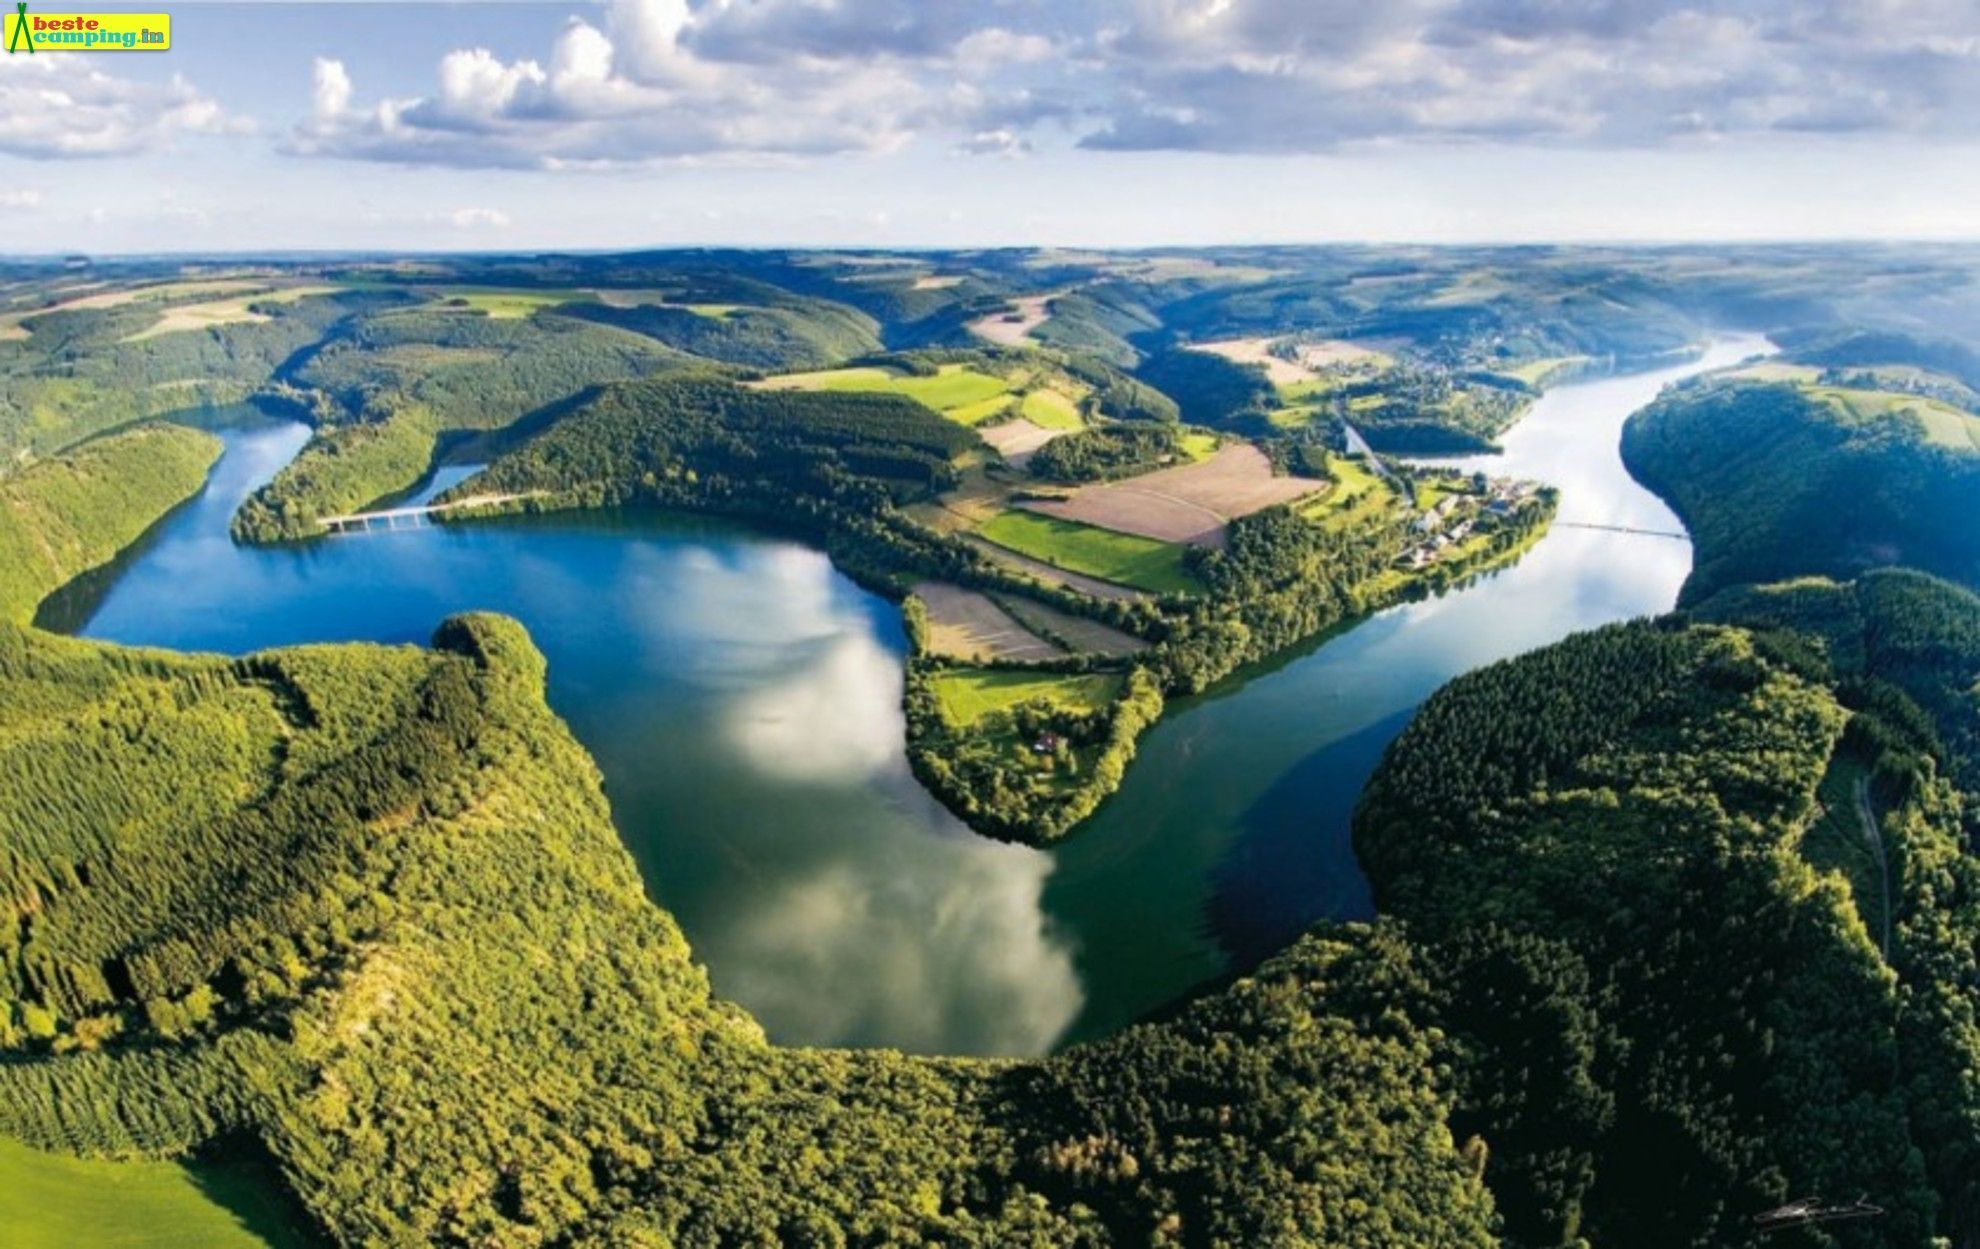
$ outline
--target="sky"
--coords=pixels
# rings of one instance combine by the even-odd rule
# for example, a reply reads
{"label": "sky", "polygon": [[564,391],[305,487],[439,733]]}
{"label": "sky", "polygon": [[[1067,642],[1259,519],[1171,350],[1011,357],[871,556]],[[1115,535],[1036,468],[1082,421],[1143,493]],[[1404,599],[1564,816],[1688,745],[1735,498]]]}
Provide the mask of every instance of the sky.
{"label": "sky", "polygon": [[334,3],[153,0],[117,8],[171,12],[173,49],[157,53],[0,54],[0,253],[352,249],[493,250],[715,245],[923,247],[1010,245],[1136,246],[1274,242],[1980,238],[1980,0],[976,0],[606,0],[600,3]]}

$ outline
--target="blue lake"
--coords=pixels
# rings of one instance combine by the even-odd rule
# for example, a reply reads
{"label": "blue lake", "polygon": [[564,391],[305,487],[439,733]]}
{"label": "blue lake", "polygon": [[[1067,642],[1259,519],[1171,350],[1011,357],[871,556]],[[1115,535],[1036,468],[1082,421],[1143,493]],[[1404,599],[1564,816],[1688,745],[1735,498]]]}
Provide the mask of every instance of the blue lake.
{"label": "blue lake", "polygon": [[[900,703],[904,641],[896,608],[852,585],[811,549],[719,524],[649,514],[520,519],[356,534],[280,549],[235,547],[226,534],[231,511],[306,441],[303,427],[225,410],[211,417],[228,446],[207,487],[115,565],[51,600],[42,621],[92,638],[232,653],[314,640],[423,643],[446,614],[487,608],[520,618],[549,659],[549,699],[601,766],[618,825],[657,902],[674,912],[720,993],[743,1004],[781,1043],[889,1046],[930,1053],[1029,1055],[1112,1029],[1277,949],[1320,917],[1367,918],[1372,905],[1350,847],[1349,816],[1366,777],[1417,704],[1454,675],[1602,623],[1668,609],[1691,563],[1688,541],[1560,525],[1515,567],[1445,596],[1389,610],[1174,708],[1145,741],[1121,791],[1063,847],[1047,853],[993,843],[969,833],[916,785],[904,760]],[[1505,454],[1466,464],[1558,485],[1562,521],[1680,532],[1678,521],[1624,472],[1616,450],[1622,420],[1675,378],[1767,349],[1762,339],[1723,339],[1696,365],[1557,387],[1505,438]],[[426,487],[429,495],[466,474],[457,466]]]}

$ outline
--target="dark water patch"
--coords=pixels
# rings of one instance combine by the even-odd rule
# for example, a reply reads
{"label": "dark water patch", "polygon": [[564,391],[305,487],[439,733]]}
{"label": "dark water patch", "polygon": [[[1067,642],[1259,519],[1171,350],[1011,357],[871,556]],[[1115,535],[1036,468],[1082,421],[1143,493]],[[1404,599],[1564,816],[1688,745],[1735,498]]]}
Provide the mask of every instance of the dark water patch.
{"label": "dark water patch", "polygon": [[1368,920],[1375,914],[1368,882],[1359,869],[1352,841],[1352,816],[1361,791],[1386,749],[1412,718],[1413,710],[1402,712],[1333,742],[1302,760],[1273,785],[1244,816],[1241,836],[1215,874],[1210,911],[1212,927],[1235,966],[1252,967],[1285,947],[1319,919]]}

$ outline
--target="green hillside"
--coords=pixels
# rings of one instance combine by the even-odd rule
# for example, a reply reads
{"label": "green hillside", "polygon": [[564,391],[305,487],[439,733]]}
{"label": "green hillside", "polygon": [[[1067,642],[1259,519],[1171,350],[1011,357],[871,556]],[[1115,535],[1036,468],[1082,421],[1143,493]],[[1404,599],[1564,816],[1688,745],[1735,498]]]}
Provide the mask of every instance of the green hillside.
{"label": "green hillside", "polygon": [[[1607,628],[1460,678],[1433,697],[1393,747],[1363,796],[1355,840],[1382,909],[1433,944],[1429,1017],[1453,1036],[1460,1082],[1454,1132],[1479,1132],[1493,1147],[1487,1174],[1514,1245],[1713,1246],[1768,1244],[1751,1215],[1812,1192],[1843,1203],[1864,1192],[1886,1213],[1875,1222],[1834,1228],[1835,1245],[1919,1244],[1971,1219],[1976,1195],[1972,1148],[1980,1122],[1980,1044],[1974,988],[1980,866],[1964,854],[1954,798],[1899,705],[1870,701],[1809,652],[1730,630],[1637,624]],[[1825,777],[1841,766],[1875,775],[1868,799],[1893,866],[1879,890],[1897,915],[1889,953],[1865,924],[1847,878],[1822,869],[1803,845]]]}
{"label": "green hillside", "polygon": [[318,433],[299,455],[241,507],[233,529],[245,541],[296,539],[321,533],[320,516],[347,513],[413,486],[430,469],[443,436],[505,430],[532,414],[596,385],[679,367],[690,359],[633,333],[542,312],[515,316],[489,316],[470,307],[464,310],[424,307],[361,318],[286,371],[273,395],[318,423]]}
{"label": "green hillside", "polygon": [[1873,566],[1905,564],[1980,587],[1980,552],[1973,541],[1972,518],[1980,515],[1980,453],[1935,445],[1909,412],[1861,413],[1793,384],[1710,381],[1675,389],[1628,421],[1623,440],[1623,455],[1632,473],[1667,499],[1689,527],[1697,547],[1696,565],[1683,595],[1695,602],[1728,585],[1774,581],[1807,574],[1847,576]]}
{"label": "green hillside", "polygon": [[1396,1242],[1488,1245],[1489,1204],[1446,1130],[1432,1036],[1355,1005],[1396,973],[1352,934],[1308,943],[1257,977],[1156,1024],[1044,1063],[1009,1064],[771,1048],[741,1012],[714,999],[673,923],[651,904],[610,823],[595,769],[542,702],[542,660],[513,623],[473,617],[445,624],[432,651],[321,646],[229,660],[180,658],[0,631],[0,707],[37,709],[0,732],[0,768],[42,779],[5,799],[13,840],[4,885],[39,917],[0,945],[0,1130],[43,1148],[161,1157],[242,1132],[263,1143],[312,1217],[344,1243],[807,1243],[1084,1244],[1144,1239],[1256,1243],[1285,1236],[1372,1249]]}
{"label": "green hillside", "polygon": [[221,449],[218,438],[177,425],[149,425],[96,440],[0,479],[0,618],[26,624],[42,599],[76,576],[108,561],[142,534],[157,516],[197,491]]}

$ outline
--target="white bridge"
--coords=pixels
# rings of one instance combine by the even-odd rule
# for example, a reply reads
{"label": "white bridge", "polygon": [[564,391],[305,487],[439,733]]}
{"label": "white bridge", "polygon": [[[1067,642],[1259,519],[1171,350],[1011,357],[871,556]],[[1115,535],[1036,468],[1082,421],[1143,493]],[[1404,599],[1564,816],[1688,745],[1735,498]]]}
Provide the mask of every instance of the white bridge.
{"label": "white bridge", "polygon": [[1554,526],[1558,528],[1571,528],[1611,532],[1665,538],[1683,541],[1690,541],[1689,535],[1685,533],[1612,524],[1575,521],[1555,521]]}
{"label": "white bridge", "polygon": [[332,533],[369,532],[376,526],[389,530],[399,528],[402,520],[411,528],[429,522],[436,515],[458,510],[493,506],[541,495],[543,490],[514,493],[480,494],[445,503],[389,508],[320,517],[318,522]]}

